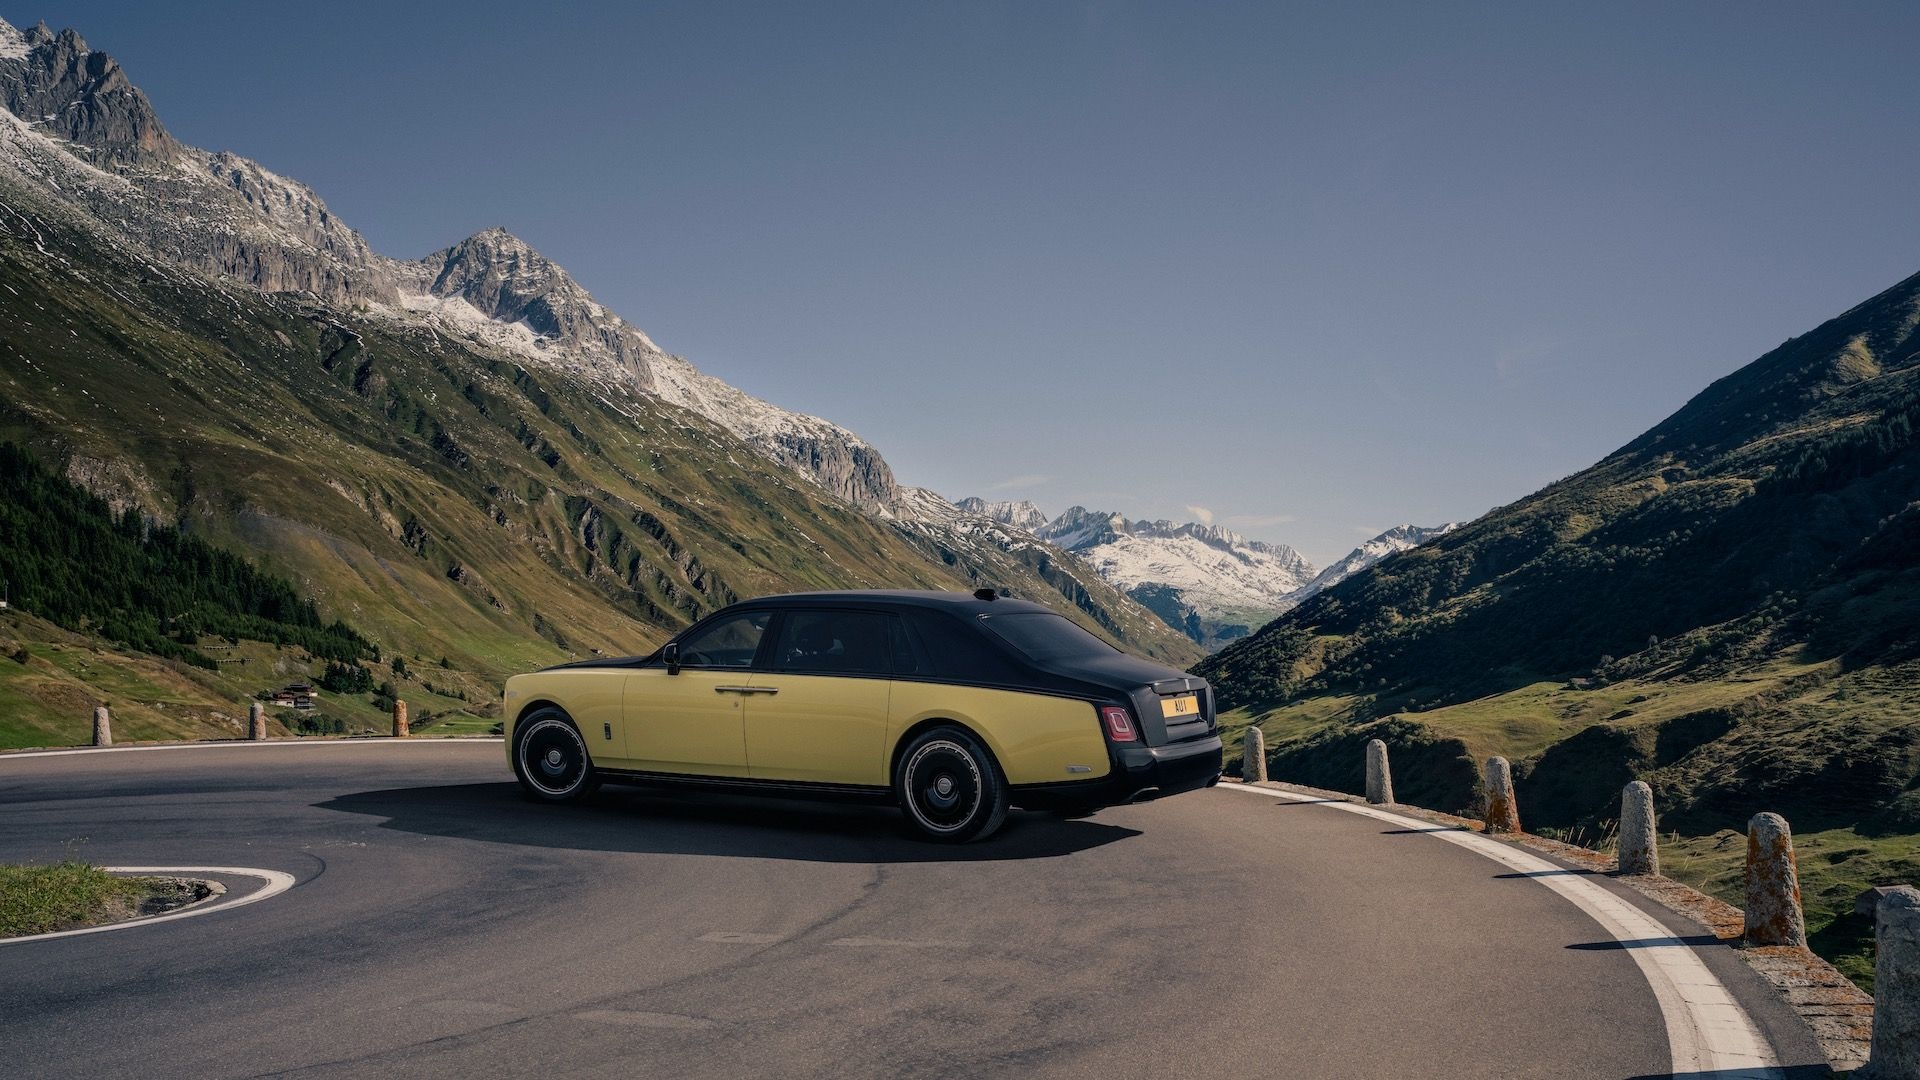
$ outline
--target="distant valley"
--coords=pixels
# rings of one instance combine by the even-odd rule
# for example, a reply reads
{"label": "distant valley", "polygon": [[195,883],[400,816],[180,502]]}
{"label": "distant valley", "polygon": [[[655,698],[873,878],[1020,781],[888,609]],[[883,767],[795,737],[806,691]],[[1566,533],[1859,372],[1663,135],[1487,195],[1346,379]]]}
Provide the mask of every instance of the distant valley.
{"label": "distant valley", "polygon": [[964,510],[1022,531],[1081,557],[1106,581],[1122,590],[1209,651],[1243,637],[1322,590],[1392,555],[1447,533],[1454,525],[1425,528],[1405,524],[1378,535],[1322,571],[1317,569],[1291,546],[1249,540],[1228,529],[1200,522],[1140,521],[1076,506],[1051,519],[1031,501],[991,501],[969,496],[956,504]]}

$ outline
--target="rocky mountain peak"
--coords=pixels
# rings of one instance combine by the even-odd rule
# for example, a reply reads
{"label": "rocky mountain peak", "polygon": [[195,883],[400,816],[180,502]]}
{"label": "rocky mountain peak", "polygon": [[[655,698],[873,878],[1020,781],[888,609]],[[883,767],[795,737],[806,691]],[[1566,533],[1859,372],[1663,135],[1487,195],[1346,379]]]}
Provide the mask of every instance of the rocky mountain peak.
{"label": "rocky mountain peak", "polygon": [[495,322],[521,325],[543,341],[606,353],[638,391],[656,391],[655,365],[662,353],[646,335],[597,303],[566,271],[505,228],[496,225],[401,269],[423,293],[442,298],[458,298]]}
{"label": "rocky mountain peak", "polygon": [[1008,501],[991,501],[976,497],[969,497],[959,501],[956,505],[962,511],[984,517],[1031,533],[1048,523],[1048,518],[1036,504],[1028,500]]}
{"label": "rocky mountain peak", "polygon": [[497,225],[478,231],[464,243],[503,253],[514,254],[525,254],[539,259],[538,253],[534,251],[530,245],[503,226]]}
{"label": "rocky mountain peak", "polygon": [[1068,550],[1112,541],[1116,536],[1127,531],[1129,523],[1125,517],[1117,513],[1090,510],[1084,506],[1074,505],[1057,517],[1033,530],[1037,536]]}
{"label": "rocky mountain peak", "polygon": [[181,148],[164,129],[146,96],[132,84],[119,64],[107,53],[93,51],[76,31],[67,28],[54,35],[43,22],[23,34],[3,23],[0,30],[0,94],[7,109],[27,122],[85,149],[95,164],[126,164],[171,159]]}

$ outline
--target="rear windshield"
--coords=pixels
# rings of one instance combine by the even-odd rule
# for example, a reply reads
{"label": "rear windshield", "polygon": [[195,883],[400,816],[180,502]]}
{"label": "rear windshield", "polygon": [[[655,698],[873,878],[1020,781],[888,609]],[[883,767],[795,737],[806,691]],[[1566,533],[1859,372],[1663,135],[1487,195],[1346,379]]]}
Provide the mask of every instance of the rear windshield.
{"label": "rear windshield", "polygon": [[986,616],[982,620],[989,630],[1033,661],[1043,663],[1066,660],[1089,659],[1111,656],[1116,649],[1065,617],[1053,613],[1033,612]]}

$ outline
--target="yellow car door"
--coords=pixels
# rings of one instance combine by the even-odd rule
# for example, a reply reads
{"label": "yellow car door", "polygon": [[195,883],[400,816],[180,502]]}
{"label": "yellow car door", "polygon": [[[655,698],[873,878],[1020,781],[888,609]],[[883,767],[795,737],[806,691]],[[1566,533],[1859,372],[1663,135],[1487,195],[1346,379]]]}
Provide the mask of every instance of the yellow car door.
{"label": "yellow car door", "polygon": [[744,716],[753,662],[771,617],[770,611],[747,612],[707,625],[678,643],[678,666],[649,666],[632,671],[626,682],[622,709],[625,729],[626,767],[647,771],[693,776],[748,777]]}
{"label": "yellow car door", "polygon": [[891,661],[889,650],[893,615],[856,610],[785,611],[774,631],[773,647],[751,682],[751,692],[744,703],[747,754],[752,778],[880,787],[886,785]]}

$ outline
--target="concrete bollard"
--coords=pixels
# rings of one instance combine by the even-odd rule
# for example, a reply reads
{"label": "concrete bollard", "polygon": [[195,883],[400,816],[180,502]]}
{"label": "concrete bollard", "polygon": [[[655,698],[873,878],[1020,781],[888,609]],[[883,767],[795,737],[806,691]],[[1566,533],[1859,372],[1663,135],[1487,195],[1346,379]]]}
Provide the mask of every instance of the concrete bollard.
{"label": "concrete bollard", "polygon": [[1387,746],[1381,739],[1374,739],[1367,742],[1365,762],[1365,794],[1368,802],[1378,805],[1392,804],[1394,800]]}
{"label": "concrete bollard", "polygon": [[109,708],[103,705],[95,707],[93,717],[93,725],[92,746],[109,746],[113,744],[110,713]]}
{"label": "concrete bollard", "polygon": [[250,705],[249,716],[249,733],[248,738],[253,741],[264,741],[267,737],[265,706],[259,702],[254,702]]}
{"label": "concrete bollard", "polygon": [[1656,835],[1656,820],[1651,789],[1647,783],[1635,780],[1623,788],[1617,850],[1619,873],[1630,875],[1656,875],[1660,872]]}
{"label": "concrete bollard", "polygon": [[1517,833],[1522,831],[1509,763],[1504,757],[1494,756],[1487,759],[1485,767],[1485,781],[1487,792],[1485,822],[1488,832],[1508,832]]}
{"label": "concrete bollard", "polygon": [[393,708],[393,737],[400,738],[410,737],[407,703],[403,700],[395,700]]}
{"label": "concrete bollard", "polygon": [[1268,780],[1264,733],[1258,726],[1251,726],[1246,730],[1243,746],[1243,759],[1242,772],[1243,780],[1248,783],[1263,782]]}
{"label": "concrete bollard", "polygon": [[1886,891],[1876,908],[1876,941],[1874,1012],[1869,1063],[1859,1075],[1877,1080],[1912,1080],[1920,1077],[1920,890],[1905,886]]}
{"label": "concrete bollard", "polygon": [[1795,857],[1788,823],[1779,814],[1761,813],[1750,819],[1745,877],[1746,895],[1744,940],[1748,945],[1806,948],[1807,940]]}

